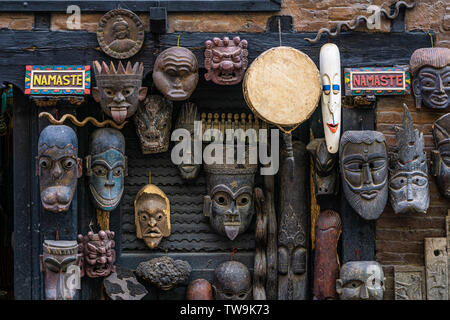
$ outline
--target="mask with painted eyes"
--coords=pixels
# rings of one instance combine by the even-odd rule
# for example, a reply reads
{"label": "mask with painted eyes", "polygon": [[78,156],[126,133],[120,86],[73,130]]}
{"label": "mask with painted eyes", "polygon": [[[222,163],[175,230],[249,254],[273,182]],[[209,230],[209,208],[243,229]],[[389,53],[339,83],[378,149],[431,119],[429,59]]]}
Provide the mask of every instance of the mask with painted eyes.
{"label": "mask with painted eyes", "polygon": [[147,87],[141,87],[144,67],[142,63],[136,62],[133,68],[130,62],[128,62],[126,68],[119,62],[117,70],[112,62],[109,67],[103,62],[94,61],[94,69],[96,77],[97,87],[93,87],[93,97],[96,102],[99,102],[104,113],[110,117],[112,117],[115,122],[119,124],[124,122],[126,118],[133,116],[138,108],[139,102],[145,99],[147,92]]}
{"label": "mask with painted eyes", "polygon": [[429,108],[438,109],[444,109],[450,106],[450,49],[442,47],[442,48],[434,47],[436,48],[425,48],[417,49],[410,58],[410,68],[413,79],[413,90],[417,108],[421,108],[422,105]]}
{"label": "mask with painted eyes", "polygon": [[141,144],[141,149],[143,154],[150,154],[166,152],[168,150],[170,139],[170,134],[172,119],[173,103],[169,100],[159,95],[149,95],[139,107],[134,118],[135,128]]}
{"label": "mask with painted eyes", "polygon": [[406,105],[404,105],[403,122],[403,127],[395,127],[396,131],[397,145],[390,158],[389,197],[391,205],[395,213],[426,213],[430,200],[427,169],[426,154],[424,150],[424,139],[423,134],[413,127],[412,118]]}
{"label": "mask with painted eyes", "polygon": [[207,81],[211,80],[215,83],[221,85],[231,85],[239,83],[242,79],[248,64],[248,49],[247,51],[248,43],[246,40],[242,40],[238,37],[234,37],[232,41],[227,37],[222,40],[216,37],[212,40],[205,41],[206,49],[204,54],[205,58],[204,62],[206,70],[209,71],[204,75]]}
{"label": "mask with painted eyes", "polygon": [[351,261],[344,264],[341,269],[339,279],[336,280],[336,290],[339,296],[340,300],[382,300],[385,289],[385,279],[382,267],[377,261]]}
{"label": "mask with painted eyes", "polygon": [[384,135],[380,132],[374,131],[345,131],[341,138],[339,151],[341,176],[344,193],[347,200],[351,207],[363,218],[367,220],[373,220],[378,218],[384,210],[388,197],[388,164],[386,143]]}
{"label": "mask with painted eyes", "polygon": [[41,271],[44,272],[45,294],[46,300],[73,300],[76,294],[77,287],[80,283],[80,268],[81,254],[78,254],[78,245],[76,241],[52,240],[45,240],[43,244],[43,253],[40,257],[41,267]]}
{"label": "mask with painted eyes", "polygon": [[151,249],[156,248],[164,237],[169,237],[171,232],[170,215],[170,201],[162,190],[153,184],[148,184],[139,191],[134,202],[136,233],[137,239],[143,239],[146,245]]}
{"label": "mask with painted eyes", "polygon": [[340,59],[340,55],[338,47],[334,44],[328,43],[323,45],[320,51],[320,71],[323,89],[322,92],[322,114],[324,129],[326,143],[328,152],[333,153],[331,154],[337,153],[339,146],[341,115],[341,82]]}
{"label": "mask with painted eyes", "polygon": [[82,168],[81,159],[77,157],[78,151],[78,142],[77,137],[73,129],[64,125],[50,125],[43,129],[39,137],[38,144],[37,167],[37,174],[39,177],[39,182],[41,202],[44,209],[54,213],[64,212],[68,210],[75,192],[78,178],[82,176]]}
{"label": "mask with painted eyes", "polygon": [[450,113],[447,113],[436,120],[433,126],[433,134],[436,150],[432,150],[432,172],[436,179],[439,190],[446,198],[450,199]]}
{"label": "mask with painted eyes", "polygon": [[94,205],[97,208],[104,211],[112,211],[118,206],[123,194],[124,186],[124,178],[127,174],[127,158],[125,155],[125,140],[121,132],[115,129],[109,128],[102,128],[96,130],[91,136],[90,155],[86,157],[86,162],[87,168],[86,175],[89,176],[89,187]]}
{"label": "mask with painted eyes", "polygon": [[174,101],[180,101],[188,99],[195,89],[198,82],[198,63],[194,54],[188,49],[181,47],[172,47],[163,51],[157,58],[155,62],[152,77],[156,87],[167,99]]}
{"label": "mask with painted eyes", "polygon": [[337,180],[338,176],[337,169],[337,155],[329,153],[327,150],[325,139],[321,138],[322,139],[315,139],[307,145],[307,149],[312,156],[314,163],[314,176],[315,190],[316,196],[336,194],[338,190],[338,185]]}
{"label": "mask with painted eyes", "polygon": [[228,261],[221,264],[214,270],[214,274],[212,284],[215,300],[252,300],[252,290],[250,273],[247,267],[239,261]]}

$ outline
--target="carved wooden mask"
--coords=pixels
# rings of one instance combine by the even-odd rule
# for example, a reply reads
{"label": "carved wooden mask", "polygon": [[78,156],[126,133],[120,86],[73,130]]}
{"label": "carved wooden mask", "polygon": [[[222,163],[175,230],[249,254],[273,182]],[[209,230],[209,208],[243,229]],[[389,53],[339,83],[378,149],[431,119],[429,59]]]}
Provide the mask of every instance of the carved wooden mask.
{"label": "carved wooden mask", "polygon": [[432,151],[432,158],[433,163],[432,167],[433,175],[436,176],[436,180],[440,191],[445,197],[450,199],[450,113],[447,113],[436,120],[433,126],[433,133],[434,141],[437,149]]}
{"label": "carved wooden mask", "polygon": [[236,261],[226,261],[218,266],[214,271],[212,286],[213,287],[214,295],[216,300],[252,300],[252,288],[250,272],[246,266],[240,262]]}
{"label": "carved wooden mask", "polygon": [[450,49],[442,47],[443,48],[436,47],[432,48],[425,48],[417,49],[410,58],[410,68],[413,79],[413,84],[412,86],[415,98],[417,109],[423,105],[429,108],[438,109],[444,109],[450,106]]}
{"label": "carved wooden mask", "polygon": [[424,140],[423,133],[417,130],[414,130],[412,118],[406,105],[404,105],[403,118],[403,127],[396,127],[397,147],[391,155],[389,171],[390,171],[389,184],[389,199],[392,207],[395,213],[426,213],[430,200],[427,167],[426,154],[424,150]]}
{"label": "carved wooden mask", "polygon": [[139,239],[143,239],[147,246],[152,249],[157,247],[162,239],[162,237],[169,237],[171,232],[170,215],[170,204],[169,200],[163,191],[153,184],[148,184],[139,191],[134,202],[135,214],[136,236]]}
{"label": "carved wooden mask", "polygon": [[248,65],[248,49],[247,51],[248,43],[246,40],[241,40],[236,35],[231,42],[227,36],[222,39],[216,37],[212,40],[205,41],[206,49],[204,54],[205,58],[204,63],[207,72],[204,77],[207,81],[211,80],[215,83],[221,85],[233,85],[241,82]]}
{"label": "carved wooden mask", "polygon": [[388,164],[386,144],[384,135],[380,132],[367,130],[369,131],[345,131],[341,138],[339,151],[340,159],[340,166],[342,183],[345,196],[352,208],[363,218],[367,220],[373,220],[378,218],[384,210],[388,197]]}
{"label": "carved wooden mask", "polygon": [[124,178],[127,174],[127,158],[125,155],[125,141],[124,137],[120,131],[112,128],[100,128],[93,132],[91,136],[90,153],[86,158],[87,169],[86,174],[89,178],[89,188],[91,192],[92,199],[95,207],[104,211],[112,211],[118,206],[122,197],[124,189]]}
{"label": "carved wooden mask", "polygon": [[85,236],[82,235],[78,235],[79,250],[82,255],[82,267],[81,276],[86,275],[91,278],[104,277],[108,276],[110,273],[115,272],[115,267],[114,265],[116,257],[114,247],[115,247],[114,236],[114,232],[109,230],[102,230],[95,234],[91,231]]}
{"label": "carved wooden mask", "polygon": [[141,144],[141,149],[143,154],[149,154],[165,152],[168,150],[170,141],[172,118],[173,102],[159,95],[149,95],[139,107],[134,118],[135,128]]}
{"label": "carved wooden mask", "polygon": [[141,87],[144,67],[142,63],[136,62],[133,68],[129,61],[125,69],[121,61],[116,69],[112,61],[109,68],[105,62],[100,63],[94,60],[94,68],[96,79],[97,87],[94,87],[92,92],[94,100],[100,104],[103,112],[114,120],[118,124],[124,122],[126,118],[133,116],[138,106],[139,102],[145,99],[147,92],[147,87]]}
{"label": "carved wooden mask", "polygon": [[[45,285],[45,294],[46,300],[72,300],[76,293],[76,282],[79,281],[81,254],[78,254],[78,245],[76,241],[52,240],[45,240],[43,244],[43,253],[41,256],[41,271],[45,273],[44,279]],[[75,284],[72,286],[68,285],[70,284]]]}
{"label": "carved wooden mask", "polygon": [[329,153],[326,146],[325,139],[321,138],[319,139],[315,139],[307,145],[307,149],[312,156],[314,163],[314,176],[315,190],[316,196],[336,194],[339,185],[337,180],[338,176],[337,169],[337,155]]}
{"label": "carved wooden mask", "polygon": [[336,281],[336,290],[339,296],[340,300],[382,300],[385,289],[385,279],[382,267],[377,261],[350,261],[343,265],[340,271],[340,277]]}
{"label": "carved wooden mask", "polygon": [[78,178],[82,176],[82,165],[81,160],[78,156],[78,142],[77,137],[73,129],[64,125],[51,125],[44,128],[41,133],[38,140],[37,171],[39,178],[40,194],[41,202],[45,210],[55,213],[64,212],[68,210],[75,192]]}
{"label": "carved wooden mask", "polygon": [[158,90],[168,99],[174,101],[180,101],[188,99],[195,89],[198,82],[198,63],[194,54],[188,49],[181,47],[172,47],[163,51],[157,58],[154,65],[153,74],[153,81]]}

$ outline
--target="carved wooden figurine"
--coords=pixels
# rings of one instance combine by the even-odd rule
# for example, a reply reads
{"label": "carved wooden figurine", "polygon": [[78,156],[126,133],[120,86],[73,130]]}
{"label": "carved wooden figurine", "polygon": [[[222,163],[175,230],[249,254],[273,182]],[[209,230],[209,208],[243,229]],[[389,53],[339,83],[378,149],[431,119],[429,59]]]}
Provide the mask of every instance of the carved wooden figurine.
{"label": "carved wooden figurine", "polygon": [[383,296],[385,289],[385,279],[382,267],[377,261],[351,261],[346,263],[341,267],[339,279],[336,280],[336,290],[341,300],[383,300]]}
{"label": "carved wooden figurine", "polygon": [[198,63],[194,54],[188,49],[181,47],[171,47],[160,53],[155,62],[153,72],[153,81],[158,90],[166,97],[170,100],[177,101],[187,100],[191,95],[195,89],[198,82]]}
{"label": "carved wooden figurine", "polygon": [[105,62],[94,61],[94,70],[96,79],[97,87],[93,87],[92,93],[94,100],[100,104],[103,111],[107,116],[112,117],[115,122],[119,124],[124,122],[126,118],[133,116],[137,109],[139,102],[145,99],[148,87],[141,87],[144,67],[142,62],[136,62],[133,67],[129,61],[125,68],[120,61],[116,70],[112,60],[109,68]]}
{"label": "carved wooden figurine", "polygon": [[327,210],[320,213],[316,223],[315,238],[314,280],[314,299],[321,300],[328,300],[337,299],[336,286],[336,280],[339,275],[339,260],[337,252],[337,246],[339,237],[342,230],[341,220],[339,214],[332,210]]}
{"label": "carved wooden figurine", "polygon": [[82,255],[81,272],[81,276],[86,275],[91,278],[104,277],[108,276],[111,272],[115,272],[115,262],[116,256],[114,248],[115,247],[114,236],[114,232],[109,230],[102,230],[95,234],[91,231],[85,236],[78,234],[79,251]]}
{"label": "carved wooden figurine", "polygon": [[226,261],[218,266],[214,271],[212,286],[213,287],[214,295],[216,300],[252,300],[252,289],[250,272],[245,265],[237,261]]}
{"label": "carved wooden figurine", "polygon": [[139,239],[143,239],[146,245],[151,249],[156,248],[159,244],[163,237],[167,237],[171,234],[170,213],[170,201],[162,190],[153,184],[149,184],[141,188],[137,195],[134,204],[135,214],[136,236]]}
{"label": "carved wooden figurine", "polygon": [[138,108],[134,120],[137,134],[140,140],[141,148],[143,154],[149,154],[167,152],[169,145],[172,120],[173,102],[159,95],[149,95],[145,100]]}
{"label": "carved wooden figurine", "polygon": [[372,220],[376,219],[380,216],[384,209],[388,199],[388,165],[386,144],[384,135],[380,132],[367,130],[369,131],[345,131],[341,138],[339,151],[341,176],[344,193],[348,202],[355,211],[363,218],[367,220]]}
{"label": "carved wooden figurine", "polygon": [[411,57],[410,62],[410,68],[413,79],[413,88],[416,104],[416,108],[421,108],[422,105],[429,108],[438,109],[444,109],[450,106],[450,49],[446,48],[432,47],[434,48],[422,48],[415,51]]}
{"label": "carved wooden figurine", "polygon": [[191,282],[188,286],[186,290],[186,300],[213,300],[213,293],[211,284],[206,280],[204,279],[196,279]]}
{"label": "carved wooden figurine", "polygon": [[450,113],[447,113],[436,120],[433,126],[433,136],[436,147],[436,150],[433,150],[431,154],[432,158],[432,173],[436,178],[437,184],[441,193],[447,198],[450,199]]}
{"label": "carved wooden figurine", "polygon": [[248,43],[246,40],[242,40],[237,36],[231,41],[227,36],[222,39],[216,37],[212,40],[205,41],[206,49],[204,54],[205,58],[204,63],[206,71],[205,78],[207,81],[211,80],[215,83],[221,85],[233,85],[241,82],[248,64],[248,49],[247,51]]}
{"label": "carved wooden figurine", "polygon": [[64,212],[68,210],[75,192],[78,178],[82,176],[82,165],[81,160],[78,156],[78,142],[77,137],[73,129],[64,125],[51,125],[44,128],[39,136],[38,145],[37,163],[36,165],[37,171],[36,173],[39,177],[40,196],[42,205],[45,210],[55,213]]}
{"label": "carved wooden figurine", "polygon": [[392,207],[395,213],[426,213],[430,200],[428,180],[426,154],[424,150],[424,139],[423,134],[413,127],[412,118],[406,105],[404,105],[403,118],[403,127],[396,127],[397,146],[391,155],[389,163],[390,163],[389,169],[390,173],[389,178],[389,199]]}
{"label": "carved wooden figurine", "polygon": [[338,47],[334,44],[328,43],[323,45],[320,51],[320,71],[322,83],[322,116],[326,143],[328,152],[333,153],[331,154],[337,153],[339,146],[341,115],[341,82],[340,59],[340,55]]}
{"label": "carved wooden figurine", "polygon": [[[293,151],[290,151],[284,148],[281,153],[279,177],[280,176],[279,210],[278,237],[278,300],[308,300],[308,294],[309,232],[309,213],[307,201],[306,170],[307,159],[306,158],[306,150],[304,144],[296,140],[293,144]],[[294,176],[289,167],[289,154],[293,152],[294,163]]]}
{"label": "carved wooden figurine", "polygon": [[325,139],[321,138],[312,140],[307,146],[307,149],[312,156],[314,163],[314,176],[315,192],[316,196],[336,194],[339,185],[337,169],[338,165],[338,158],[336,154],[329,153],[326,146]]}
{"label": "carved wooden figurine", "polygon": [[72,300],[75,296],[77,288],[80,283],[80,266],[81,254],[78,254],[78,246],[77,241],[51,240],[45,240],[43,244],[43,253],[41,256],[41,271],[45,273],[44,279],[45,289],[45,296],[46,300]]}

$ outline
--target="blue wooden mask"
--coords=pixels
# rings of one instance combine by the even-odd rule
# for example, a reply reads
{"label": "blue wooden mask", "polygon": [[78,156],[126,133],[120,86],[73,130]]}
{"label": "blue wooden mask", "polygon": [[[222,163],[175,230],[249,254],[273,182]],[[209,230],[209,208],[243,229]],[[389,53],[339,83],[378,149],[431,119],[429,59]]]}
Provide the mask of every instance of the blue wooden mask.
{"label": "blue wooden mask", "polygon": [[86,175],[89,176],[89,187],[94,205],[99,209],[105,211],[112,211],[117,207],[122,197],[124,186],[124,178],[127,174],[127,158],[125,155],[125,139],[121,132],[115,129],[107,128],[103,128],[95,131],[91,136],[90,155],[86,157],[86,161],[87,171]]}

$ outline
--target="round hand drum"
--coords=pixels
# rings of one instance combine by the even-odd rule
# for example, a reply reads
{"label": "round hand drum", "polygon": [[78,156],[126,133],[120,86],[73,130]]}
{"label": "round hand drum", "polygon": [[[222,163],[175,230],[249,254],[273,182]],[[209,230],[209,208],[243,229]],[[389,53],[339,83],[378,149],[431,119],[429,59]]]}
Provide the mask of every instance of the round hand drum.
{"label": "round hand drum", "polygon": [[246,102],[252,111],[260,118],[269,123],[276,125],[284,131],[281,127],[296,127],[310,117],[318,105],[319,99],[321,95],[321,87],[320,72],[312,60],[304,53],[294,48],[281,46],[270,49],[264,52],[258,57],[253,62],[246,72],[243,82],[243,92]]}

